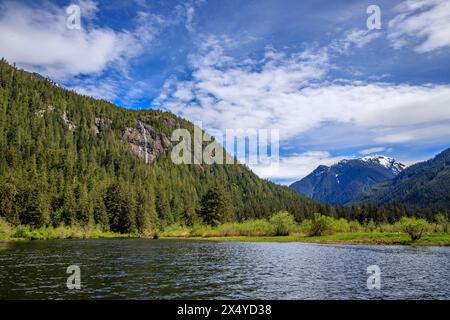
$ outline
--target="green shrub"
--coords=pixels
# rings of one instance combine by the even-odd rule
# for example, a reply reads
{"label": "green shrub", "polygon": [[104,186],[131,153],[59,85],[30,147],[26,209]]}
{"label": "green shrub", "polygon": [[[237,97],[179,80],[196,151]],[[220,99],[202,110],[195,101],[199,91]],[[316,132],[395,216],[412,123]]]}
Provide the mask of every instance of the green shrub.
{"label": "green shrub", "polygon": [[377,226],[377,230],[380,232],[401,232],[402,230],[400,226],[399,228],[399,224],[396,224],[382,223]]}
{"label": "green shrub", "polygon": [[12,232],[13,228],[11,225],[0,217],[0,239],[5,239],[9,238]]}
{"label": "green shrub", "polygon": [[162,234],[162,235],[172,237],[180,237],[187,236],[190,234],[190,230],[188,227],[177,224],[172,224],[164,229],[164,231]]}
{"label": "green shrub", "polygon": [[204,236],[211,235],[212,231],[212,227],[210,226],[206,226],[202,224],[194,224],[191,228],[190,235],[193,236]]}
{"label": "green shrub", "polygon": [[365,231],[368,232],[372,232],[376,229],[376,225],[373,220],[373,219],[368,220],[370,221],[366,221],[364,227],[365,227]]}
{"label": "green shrub", "polygon": [[311,229],[312,221],[309,219],[304,219],[299,225],[298,230],[303,234],[307,234],[309,233]]}
{"label": "green shrub", "polygon": [[330,217],[322,215],[319,213],[315,213],[313,218],[311,222],[311,227],[308,233],[309,236],[321,236],[332,231],[332,224],[333,220]]}
{"label": "green shrub", "polygon": [[448,227],[449,223],[447,215],[443,214],[444,213],[440,213],[436,215],[435,218],[436,223],[441,227],[443,232],[447,233],[448,231]]}
{"label": "green shrub", "polygon": [[280,236],[289,235],[289,233],[295,229],[295,224],[294,217],[287,212],[286,211],[282,211],[270,217],[270,222],[272,225],[274,229],[275,235]]}
{"label": "green shrub", "polygon": [[361,232],[363,228],[362,227],[358,220],[353,220],[349,222],[349,231],[352,232]]}
{"label": "green shrub", "polygon": [[240,236],[268,236],[276,234],[275,228],[273,224],[268,221],[264,219],[259,219],[255,220],[249,220],[239,224],[234,224],[234,226]]}
{"label": "green shrub", "polygon": [[349,222],[345,219],[344,218],[336,219],[329,217],[331,223],[331,227],[334,233],[335,232],[349,232],[350,230]]}
{"label": "green shrub", "polygon": [[21,225],[22,226],[18,226],[12,236],[14,238],[28,238],[29,236],[30,229],[29,226],[25,226]]}
{"label": "green shrub", "polygon": [[408,234],[411,238],[412,242],[413,241],[419,240],[422,236],[423,233],[430,227],[428,222],[426,220],[422,219],[418,219],[414,217],[403,217],[400,221],[400,225],[403,231]]}

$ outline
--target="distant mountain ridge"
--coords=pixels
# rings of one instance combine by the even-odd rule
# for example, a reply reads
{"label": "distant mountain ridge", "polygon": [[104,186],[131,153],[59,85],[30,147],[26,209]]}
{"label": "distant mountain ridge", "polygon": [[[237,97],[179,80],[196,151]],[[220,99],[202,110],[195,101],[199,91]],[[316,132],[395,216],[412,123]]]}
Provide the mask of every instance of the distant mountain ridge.
{"label": "distant mountain ridge", "polygon": [[373,186],[382,181],[391,179],[403,171],[406,166],[386,156],[377,155],[375,156],[369,156],[359,159],[345,159],[329,167],[322,165],[318,167],[310,174],[299,181],[293,183],[290,187],[299,193],[324,203],[335,205],[336,204],[346,204],[352,202],[357,196],[370,190]]}
{"label": "distant mountain ridge", "polygon": [[414,208],[431,208],[447,210],[450,206],[450,148],[440,153],[432,159],[424,162],[418,163],[407,168],[391,180],[385,181],[376,185],[369,191],[359,196],[356,200],[361,203],[375,203],[379,205],[390,203],[402,203]]}

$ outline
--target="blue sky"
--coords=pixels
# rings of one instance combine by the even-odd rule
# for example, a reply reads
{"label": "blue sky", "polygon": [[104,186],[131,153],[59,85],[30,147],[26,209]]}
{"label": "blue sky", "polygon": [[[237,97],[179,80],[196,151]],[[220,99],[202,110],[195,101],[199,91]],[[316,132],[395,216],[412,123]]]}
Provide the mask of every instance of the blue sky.
{"label": "blue sky", "polygon": [[[450,145],[450,2],[446,0],[389,1],[320,1],[272,0],[98,1],[0,1],[0,55],[21,67],[48,75],[62,85],[93,96],[106,99],[127,108],[159,108],[170,111],[193,121],[202,121],[204,129],[280,129],[280,167],[276,170],[252,166],[260,176],[282,183],[290,183],[307,174],[320,164],[329,165],[344,158],[359,157],[370,154],[385,154],[408,164],[429,158]],[[70,30],[66,28],[67,14],[65,10],[72,3],[81,7],[81,30]],[[370,15],[366,11],[369,5],[377,5],[381,11],[381,30],[368,30],[366,21]]]}

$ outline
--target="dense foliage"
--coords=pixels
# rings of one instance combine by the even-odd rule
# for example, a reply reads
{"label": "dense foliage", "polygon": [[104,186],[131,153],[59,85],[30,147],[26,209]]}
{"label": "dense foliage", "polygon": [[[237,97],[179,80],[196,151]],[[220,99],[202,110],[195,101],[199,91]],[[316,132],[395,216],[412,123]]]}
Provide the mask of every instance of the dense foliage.
{"label": "dense foliage", "polygon": [[1,59],[0,64],[0,216],[13,225],[27,225],[33,228],[67,226],[78,226],[85,229],[97,227],[103,230],[124,233],[145,233],[176,224],[192,226],[199,223],[214,224],[269,218],[277,212],[286,211],[293,215],[297,222],[312,218],[315,212],[334,217],[358,221],[362,224],[371,221],[378,223],[398,221],[402,216],[412,215],[433,220],[437,210],[425,209],[412,211],[402,204],[392,203],[379,208],[371,204],[348,207],[323,205],[299,195],[291,189],[260,179],[244,165],[175,165],[170,158],[170,150],[161,153],[155,161],[149,164],[132,152],[123,137],[125,132],[139,121],[153,128],[157,132],[170,137],[175,125],[193,132],[193,124],[172,114],[157,110],[128,110],[114,105],[106,101],[93,99],[59,87],[48,79],[14,68]]}
{"label": "dense foliage", "polygon": [[[0,216],[15,225],[23,224],[38,228],[43,226],[76,225],[88,228],[97,225],[106,230],[125,233],[160,229],[175,223],[190,225],[203,221],[211,223],[268,217],[280,210],[289,210],[299,221],[316,211],[329,212],[333,209],[300,196],[288,188],[279,186],[259,178],[243,165],[176,165],[171,162],[169,152],[163,153],[155,162],[148,164],[131,152],[129,147],[123,140],[124,131],[141,121],[169,137],[174,128],[168,124],[174,124],[193,132],[192,124],[169,113],[156,110],[129,110],[61,88],[50,81],[30,73],[16,69],[2,60],[0,67]],[[221,186],[219,202],[215,202],[215,188]],[[217,204],[220,209],[210,207]],[[99,124],[106,124],[99,129]]]}
{"label": "dense foliage", "polygon": [[428,223],[426,220],[422,219],[417,219],[413,217],[412,218],[408,217],[404,217],[400,220],[400,224],[402,228],[402,230],[410,236],[412,241],[415,241],[420,239],[425,231],[427,230]]}
{"label": "dense foliage", "polygon": [[293,217],[287,212],[279,212],[270,218],[270,222],[273,226],[275,235],[280,236],[288,235],[291,230],[295,225],[295,222]]}

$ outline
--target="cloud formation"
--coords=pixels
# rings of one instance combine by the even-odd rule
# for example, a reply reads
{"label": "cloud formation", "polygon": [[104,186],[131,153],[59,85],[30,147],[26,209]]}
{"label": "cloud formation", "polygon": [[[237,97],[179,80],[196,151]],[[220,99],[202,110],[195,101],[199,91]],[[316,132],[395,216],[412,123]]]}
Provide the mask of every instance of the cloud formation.
{"label": "cloud formation", "polygon": [[407,0],[398,5],[396,9],[398,15],[388,23],[388,27],[389,31],[388,38],[394,48],[401,48],[412,42],[415,46],[414,50],[419,53],[424,53],[439,49],[450,47],[450,2],[446,0]]}
{"label": "cloud formation", "polygon": [[260,165],[250,165],[251,168],[256,174],[262,178],[276,178],[280,183],[288,185],[311,173],[317,167],[318,163],[325,165],[330,166],[344,159],[349,159],[349,157],[337,156],[339,157],[334,157],[329,153],[325,151],[310,151],[308,152],[282,157],[278,166],[274,165],[270,166]]}
{"label": "cloud formation", "polygon": [[329,81],[325,78],[332,67],[325,50],[321,49],[316,51],[308,50],[288,55],[271,49],[266,52],[263,59],[258,61],[252,60],[237,61],[224,53],[224,49],[215,42],[211,42],[212,46],[201,56],[192,59],[194,68],[191,81],[168,81],[159,100],[160,105],[180,115],[193,120],[202,120],[205,125],[211,128],[224,130],[228,128],[246,128],[250,124],[256,128],[270,128],[281,129],[282,139],[290,139],[319,126],[325,123],[335,122],[354,126],[356,130],[366,130],[375,134],[374,139],[381,141],[395,133],[411,131],[408,126],[419,125],[434,125],[438,121],[450,121],[450,85],[422,85],[394,84],[378,82],[368,83],[357,81]]}
{"label": "cloud formation", "polygon": [[[183,0],[154,14],[158,7],[141,0],[135,0],[133,5],[119,5],[112,20],[123,18],[122,8],[131,9],[135,19],[124,29],[109,25],[110,21],[98,25],[99,8],[94,0],[83,0],[78,2],[82,10],[82,30],[66,29],[66,9],[45,1],[43,5],[11,1],[0,3],[0,55],[26,69],[48,75],[62,84],[85,94],[136,107],[131,101],[151,101],[155,92],[165,80],[163,89],[153,104],[193,121],[201,120],[206,128],[222,130],[242,128],[279,129],[283,145],[281,164],[278,173],[268,168],[253,168],[265,178],[289,179],[307,174],[317,165],[340,159],[336,154],[345,155],[386,152],[410,145],[425,145],[438,140],[444,143],[450,138],[450,84],[440,76],[438,84],[413,85],[423,72],[416,69],[410,83],[403,83],[404,79],[395,72],[404,67],[400,62],[404,51],[393,53],[401,58],[395,66],[378,74],[366,59],[375,49],[407,48],[406,54],[429,59],[427,64],[418,64],[425,72],[434,63],[432,53],[450,48],[450,2],[445,0],[428,0],[404,1],[395,8],[395,17],[381,30],[358,29],[356,24],[336,29],[343,34],[342,38],[329,41],[325,32],[318,32],[320,20],[307,31],[317,31],[314,40],[308,34],[276,32],[270,20],[285,17],[283,10],[272,12],[264,6],[275,2],[261,2],[267,24],[261,27],[241,23],[254,7],[235,14],[221,26],[215,19],[227,6],[199,0]],[[359,8],[346,5],[341,8],[351,17]],[[250,31],[237,35],[230,31],[244,26]],[[174,27],[158,39],[165,27]],[[231,29],[226,28],[232,20],[235,25]],[[293,21],[282,18],[284,24]],[[351,79],[340,79],[344,74]],[[364,76],[366,81],[356,81]]]}
{"label": "cloud formation", "polygon": [[112,66],[123,67],[129,59],[136,56],[142,52],[144,43],[150,41],[153,37],[155,28],[151,26],[157,18],[141,13],[138,19],[141,24],[132,33],[126,30],[120,31],[115,31],[107,27],[99,27],[89,23],[97,11],[97,4],[92,1],[80,1],[81,13],[81,30],[67,28],[67,21],[68,15],[64,8],[47,3],[43,6],[32,7],[18,2],[5,2],[0,5],[0,55],[26,69],[35,71],[59,80],[84,74],[92,74],[99,73]]}
{"label": "cloud formation", "polygon": [[343,39],[338,39],[332,42],[330,48],[340,53],[348,53],[351,49],[355,48],[360,49],[362,48],[383,35],[384,33],[376,30],[360,29],[353,29],[348,31]]}
{"label": "cloud formation", "polygon": [[[359,147],[362,136],[366,146],[381,143],[390,145],[434,139],[450,139],[450,116],[450,85],[417,85],[376,82],[371,83],[351,80],[329,80],[328,76],[334,66],[330,61],[328,48],[306,49],[289,55],[267,47],[263,58],[238,60],[226,54],[227,41],[222,42],[216,38],[211,38],[203,44],[199,54],[192,57],[191,62],[193,70],[191,79],[186,81],[168,80],[157,102],[168,110],[193,121],[202,120],[204,127],[221,130],[245,128],[268,129],[279,129],[281,141],[295,140],[300,148],[303,136],[313,131],[320,136],[322,131],[328,135],[333,135],[333,125],[350,128],[351,135],[346,137],[344,148]],[[305,169],[302,163],[325,164],[329,159],[325,157],[312,157],[307,154],[300,157],[290,157],[285,153],[278,171],[254,168],[263,177],[282,179],[291,177],[291,173],[298,174],[305,171],[295,169],[293,163]],[[321,150],[316,146],[307,143],[311,150]]]}
{"label": "cloud formation", "polygon": [[381,147],[374,147],[365,149],[359,151],[359,153],[363,155],[367,155],[389,151],[391,150],[391,148]]}

